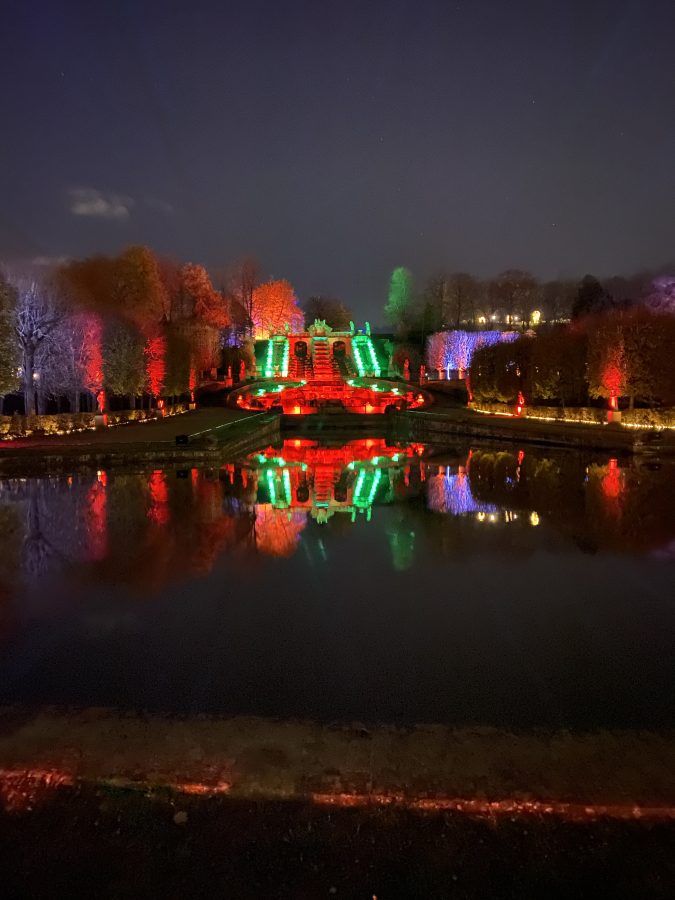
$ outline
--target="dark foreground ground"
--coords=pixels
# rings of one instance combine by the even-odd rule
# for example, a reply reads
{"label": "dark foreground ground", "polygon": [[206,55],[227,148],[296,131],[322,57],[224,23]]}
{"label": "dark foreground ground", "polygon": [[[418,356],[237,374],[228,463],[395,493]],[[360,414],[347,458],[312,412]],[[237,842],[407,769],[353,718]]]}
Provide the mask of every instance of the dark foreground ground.
{"label": "dark foreground ground", "polygon": [[0,814],[0,866],[3,898],[89,897],[108,898],[144,897],[311,898],[319,897],[372,898],[521,898],[544,897],[672,898],[675,894],[675,825],[598,821],[576,824],[536,816],[481,819],[462,814],[412,813],[397,809],[333,809],[292,801],[254,803],[223,798],[189,797],[86,786],[60,789],[35,809]]}

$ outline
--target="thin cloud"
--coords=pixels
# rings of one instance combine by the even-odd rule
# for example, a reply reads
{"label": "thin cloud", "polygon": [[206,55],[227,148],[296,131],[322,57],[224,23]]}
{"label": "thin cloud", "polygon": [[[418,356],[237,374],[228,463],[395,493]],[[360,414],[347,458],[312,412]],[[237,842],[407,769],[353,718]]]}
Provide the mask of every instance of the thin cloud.
{"label": "thin cloud", "polygon": [[148,208],[162,213],[170,216],[175,211],[173,205],[163,200],[153,197],[146,197],[144,202]]}
{"label": "thin cloud", "polygon": [[127,219],[135,203],[132,197],[101,191],[95,188],[83,187],[74,187],[69,190],[70,211],[73,215],[87,217],[117,220]]}

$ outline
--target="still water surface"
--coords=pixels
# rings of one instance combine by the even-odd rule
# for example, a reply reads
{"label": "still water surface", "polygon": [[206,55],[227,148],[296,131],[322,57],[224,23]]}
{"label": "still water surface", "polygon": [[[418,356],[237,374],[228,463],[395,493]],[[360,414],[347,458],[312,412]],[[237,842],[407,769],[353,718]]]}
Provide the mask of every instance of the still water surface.
{"label": "still water surface", "polygon": [[626,462],[546,449],[504,452],[476,444],[434,449],[420,445],[390,446],[379,437],[324,445],[298,438],[217,469],[112,470],[59,477],[0,480],[0,703],[104,706],[192,714],[251,714],[336,721],[479,723],[511,728],[669,727],[675,725],[675,468],[670,464]]}

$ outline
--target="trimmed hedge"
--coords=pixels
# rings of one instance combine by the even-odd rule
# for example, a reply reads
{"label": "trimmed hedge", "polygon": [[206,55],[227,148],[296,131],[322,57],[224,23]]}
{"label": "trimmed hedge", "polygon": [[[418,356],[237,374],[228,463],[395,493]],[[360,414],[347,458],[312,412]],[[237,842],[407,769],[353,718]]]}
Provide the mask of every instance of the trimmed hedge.
{"label": "trimmed hedge", "polygon": [[[95,429],[95,413],[62,413],[58,414],[25,416],[17,414],[0,417],[0,437],[7,439],[28,436],[56,435]],[[135,421],[143,421],[159,418],[157,410],[134,409],[126,411],[107,413],[108,426],[124,424]],[[165,407],[165,417],[185,413],[189,407],[185,402]]]}

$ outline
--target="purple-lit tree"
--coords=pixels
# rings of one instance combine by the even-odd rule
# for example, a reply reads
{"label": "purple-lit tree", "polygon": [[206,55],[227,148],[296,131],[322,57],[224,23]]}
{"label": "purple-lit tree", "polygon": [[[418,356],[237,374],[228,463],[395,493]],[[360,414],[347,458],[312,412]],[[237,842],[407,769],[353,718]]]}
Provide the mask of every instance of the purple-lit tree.
{"label": "purple-lit tree", "polygon": [[34,274],[28,272],[10,276],[17,292],[17,309],[15,329],[21,354],[21,374],[26,415],[30,415],[36,412],[36,401],[39,385],[40,373],[36,366],[36,362],[45,342],[66,317],[66,311],[56,284],[48,279],[38,280]]}
{"label": "purple-lit tree", "polygon": [[469,369],[475,352],[484,347],[515,340],[518,336],[515,332],[486,331],[470,332],[458,330],[434,333],[427,340],[427,360],[429,367],[446,372],[457,371],[460,378],[464,377]]}

